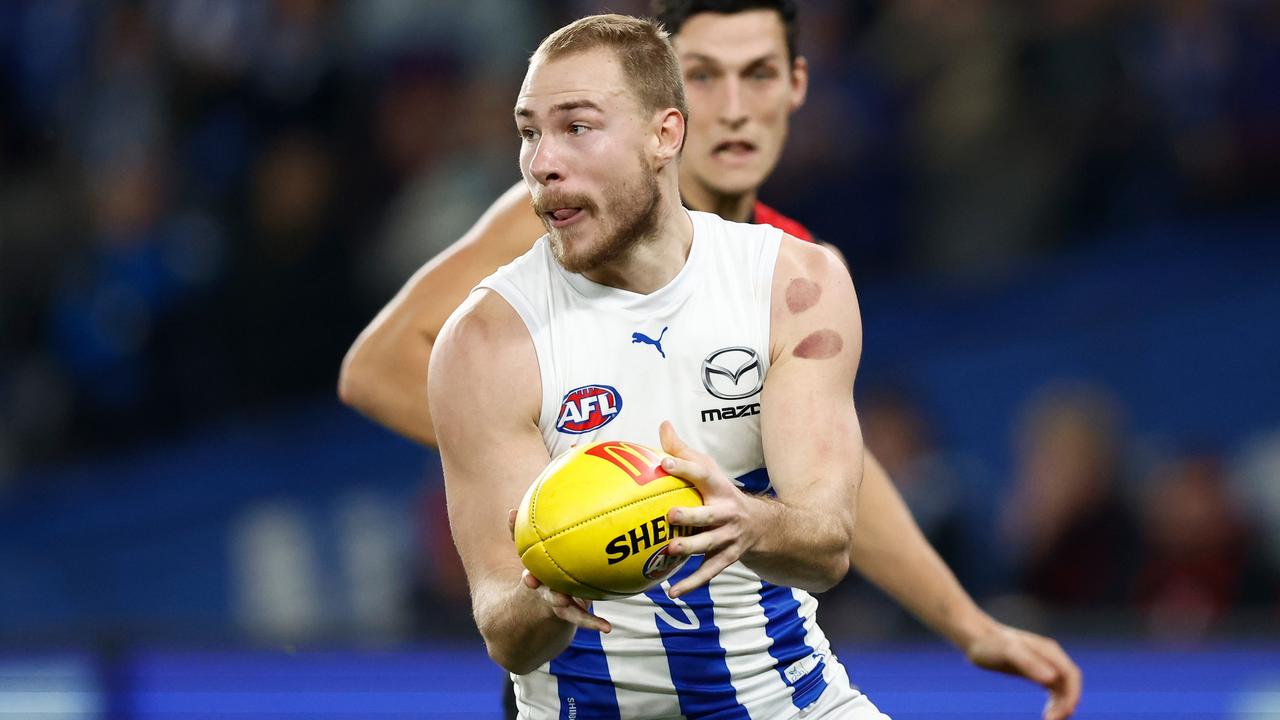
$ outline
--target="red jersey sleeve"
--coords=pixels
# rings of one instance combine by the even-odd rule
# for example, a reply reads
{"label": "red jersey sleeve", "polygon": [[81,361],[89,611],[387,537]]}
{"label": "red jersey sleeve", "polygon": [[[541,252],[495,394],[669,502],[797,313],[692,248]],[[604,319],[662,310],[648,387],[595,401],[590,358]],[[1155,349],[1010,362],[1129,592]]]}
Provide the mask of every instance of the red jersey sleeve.
{"label": "red jersey sleeve", "polygon": [[753,222],[760,224],[767,224],[780,229],[793,236],[806,241],[814,242],[814,236],[807,228],[797,221],[783,215],[779,212],[761,202],[757,201],[754,208]]}

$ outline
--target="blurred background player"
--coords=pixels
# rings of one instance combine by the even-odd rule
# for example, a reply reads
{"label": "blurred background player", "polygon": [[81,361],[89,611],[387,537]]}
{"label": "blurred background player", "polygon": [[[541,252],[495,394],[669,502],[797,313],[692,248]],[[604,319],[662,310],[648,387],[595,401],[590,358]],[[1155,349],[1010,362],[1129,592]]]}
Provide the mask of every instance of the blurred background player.
{"label": "blurred background player", "polygon": [[[683,71],[691,113],[680,166],[680,191],[687,207],[716,213],[729,220],[770,223],[800,238],[813,239],[804,227],[760,203],[757,190],[777,163],[787,134],[789,116],[803,104],[808,83],[808,65],[796,48],[796,8],[793,2],[658,2],[653,11],[670,31]],[[528,192],[522,182],[499,198],[464,237],[421,268],[360,335],[343,362],[338,391],[343,401],[394,431],[433,447],[436,436],[427,402],[426,373],[434,340],[445,320],[484,276],[528,250],[545,229],[530,208]],[[859,526],[850,560],[854,567],[981,667],[1026,676],[1052,692],[1045,717],[1065,717],[1073,710],[1079,694],[1079,671],[1053,640],[1000,624],[976,606],[920,532],[897,491],[875,458],[868,454],[858,508]]]}

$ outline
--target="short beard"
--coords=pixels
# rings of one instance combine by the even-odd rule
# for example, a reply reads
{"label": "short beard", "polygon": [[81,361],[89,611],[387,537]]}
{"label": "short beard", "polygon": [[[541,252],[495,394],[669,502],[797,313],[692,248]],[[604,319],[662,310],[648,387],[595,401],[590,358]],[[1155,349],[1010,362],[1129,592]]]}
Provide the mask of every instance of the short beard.
{"label": "short beard", "polygon": [[577,274],[587,273],[610,264],[624,257],[655,235],[660,223],[661,194],[658,182],[654,174],[642,162],[639,182],[635,184],[624,184],[615,191],[607,192],[603,206],[608,207],[616,221],[601,229],[597,242],[574,253],[570,253],[562,231],[552,228],[544,214],[538,213],[548,231],[552,253],[566,271]]}

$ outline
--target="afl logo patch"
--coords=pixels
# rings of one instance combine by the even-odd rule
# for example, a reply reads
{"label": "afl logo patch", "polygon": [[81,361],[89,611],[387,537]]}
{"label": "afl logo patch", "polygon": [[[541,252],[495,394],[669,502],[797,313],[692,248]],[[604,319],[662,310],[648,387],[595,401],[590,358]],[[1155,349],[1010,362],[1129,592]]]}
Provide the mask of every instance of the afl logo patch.
{"label": "afl logo patch", "polygon": [[619,414],[622,408],[622,398],[616,389],[607,385],[587,385],[569,391],[563,399],[556,425],[557,431],[568,434],[583,434],[597,429],[609,423]]}
{"label": "afl logo patch", "polygon": [[704,359],[702,366],[702,379],[704,387],[711,395],[724,400],[739,400],[756,394],[762,389],[764,378],[759,357],[752,348],[741,346],[722,348],[711,353]]}
{"label": "afl logo patch", "polygon": [[647,559],[642,572],[647,579],[654,580],[663,579],[678,569],[687,561],[688,557],[676,557],[667,554],[665,545]]}

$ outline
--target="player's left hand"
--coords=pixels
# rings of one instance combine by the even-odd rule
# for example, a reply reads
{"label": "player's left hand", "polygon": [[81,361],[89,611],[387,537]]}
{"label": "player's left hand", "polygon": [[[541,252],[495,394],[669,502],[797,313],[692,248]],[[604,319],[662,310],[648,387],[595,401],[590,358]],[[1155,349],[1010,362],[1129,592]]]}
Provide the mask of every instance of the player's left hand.
{"label": "player's left hand", "polygon": [[[552,589],[544,584],[527,569],[523,569],[520,582],[527,588],[537,593],[542,600],[546,602],[556,616],[564,621],[583,628],[608,634],[612,629],[611,623],[594,614],[589,600],[568,595]],[[508,527],[514,542],[515,528],[517,513],[516,509],[508,509]]]}
{"label": "player's left hand", "polygon": [[975,639],[966,649],[966,655],[974,665],[986,669],[1026,678],[1046,688],[1050,694],[1042,714],[1045,720],[1064,720],[1072,715],[1080,698],[1082,686],[1082,672],[1055,640],[1030,632],[997,623],[989,631]]}
{"label": "player's left hand", "polygon": [[703,506],[671,508],[666,517],[670,524],[701,528],[697,534],[673,539],[668,546],[669,554],[685,556],[704,554],[703,563],[697,570],[671,588],[668,595],[674,598],[703,585],[741,557],[743,553],[754,545],[760,533],[751,521],[750,503],[754,500],[738,489],[711,457],[692,449],[680,439],[670,421],[663,421],[659,432],[663,450],[674,458],[663,459],[663,468],[670,474],[693,482],[703,499]]}

